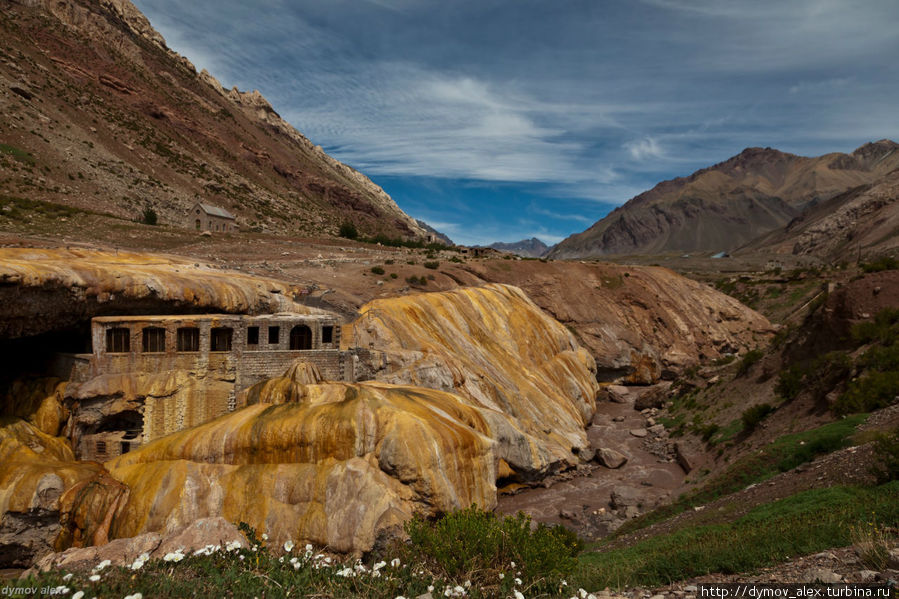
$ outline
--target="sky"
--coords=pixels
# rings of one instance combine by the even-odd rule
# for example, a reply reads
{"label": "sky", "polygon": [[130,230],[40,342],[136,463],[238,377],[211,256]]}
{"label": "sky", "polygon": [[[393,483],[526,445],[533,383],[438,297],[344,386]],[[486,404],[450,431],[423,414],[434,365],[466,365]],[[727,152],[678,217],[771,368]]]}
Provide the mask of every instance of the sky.
{"label": "sky", "polygon": [[511,242],[536,236],[550,245],[583,230],[614,208],[658,183],[722,161],[753,145],[809,156],[850,151],[869,141],[899,137],[899,2],[891,0],[386,0],[133,0],[170,46],[229,87],[260,91],[282,117],[334,157],[365,173],[395,199],[402,209],[464,244]]}

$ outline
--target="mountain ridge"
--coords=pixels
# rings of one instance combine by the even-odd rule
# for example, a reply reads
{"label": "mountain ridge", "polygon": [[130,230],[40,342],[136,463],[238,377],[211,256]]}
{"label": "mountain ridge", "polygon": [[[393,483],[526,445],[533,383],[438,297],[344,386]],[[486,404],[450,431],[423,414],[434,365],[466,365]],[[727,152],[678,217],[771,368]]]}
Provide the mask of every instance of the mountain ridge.
{"label": "mountain ridge", "polygon": [[[181,224],[190,205],[199,199],[222,206],[235,214],[243,229],[335,236],[342,222],[351,221],[362,234],[424,239],[427,233],[380,188],[357,170],[334,159],[285,121],[258,91],[225,90],[215,78],[169,48],[145,16],[128,0],[33,0],[9,4],[0,18],[0,31],[8,42],[0,52],[0,99],[9,118],[0,125],[0,135],[8,152],[0,153],[0,160],[13,171],[2,187],[10,195],[105,212],[121,218],[133,218],[148,206],[159,215],[161,222]],[[25,159],[25,168],[10,158],[10,152]]]}
{"label": "mountain ridge", "polygon": [[664,181],[626,202],[584,231],[573,235],[560,242],[548,255],[552,258],[576,258],[608,254],[662,253],[672,251],[732,251],[787,225],[809,208],[838,196],[855,187],[873,184],[899,167],[899,144],[886,139],[862,145],[850,154],[831,153],[811,158],[791,154],[770,148],[747,148],[735,156],[686,176]]}

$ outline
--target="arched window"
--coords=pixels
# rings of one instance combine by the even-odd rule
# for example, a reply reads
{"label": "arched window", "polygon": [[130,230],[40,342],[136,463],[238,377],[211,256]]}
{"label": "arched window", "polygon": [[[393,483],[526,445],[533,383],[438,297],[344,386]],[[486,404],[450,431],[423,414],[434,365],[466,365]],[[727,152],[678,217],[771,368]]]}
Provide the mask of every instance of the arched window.
{"label": "arched window", "polygon": [[307,325],[298,325],[293,327],[290,333],[290,350],[305,350],[312,349],[312,331]]}
{"label": "arched window", "polygon": [[195,224],[196,230],[200,230],[201,226],[201,222],[200,219],[196,219]]}

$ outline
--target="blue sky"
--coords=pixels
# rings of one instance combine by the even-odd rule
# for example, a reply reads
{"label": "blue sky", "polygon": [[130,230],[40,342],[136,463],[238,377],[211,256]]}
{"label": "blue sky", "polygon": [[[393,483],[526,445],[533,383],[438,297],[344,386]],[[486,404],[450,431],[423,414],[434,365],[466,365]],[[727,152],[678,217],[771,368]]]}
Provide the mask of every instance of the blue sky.
{"label": "blue sky", "polygon": [[364,172],[387,191],[407,213],[430,223],[458,242],[472,244],[537,237],[550,244],[587,227],[611,209],[659,182],[722,161],[749,146],[769,146],[806,156],[851,150],[868,141],[899,137],[899,4],[894,0],[424,0],[134,0],[171,47],[230,87],[261,91],[283,117],[330,154]]}

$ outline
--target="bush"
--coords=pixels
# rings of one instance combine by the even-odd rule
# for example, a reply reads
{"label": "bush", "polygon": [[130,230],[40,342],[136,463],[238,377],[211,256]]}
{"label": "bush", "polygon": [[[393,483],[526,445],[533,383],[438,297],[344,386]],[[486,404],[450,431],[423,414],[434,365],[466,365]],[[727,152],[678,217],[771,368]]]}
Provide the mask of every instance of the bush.
{"label": "bush", "polygon": [[749,432],[755,429],[774,409],[770,404],[763,403],[751,407],[744,411],[741,416],[741,420],[745,431]]}
{"label": "bush", "polygon": [[889,270],[894,270],[899,269],[899,260],[893,257],[887,256],[883,256],[869,263],[865,263],[861,265],[863,272],[867,273],[871,273]]}
{"label": "bush", "polygon": [[883,372],[875,371],[849,383],[848,389],[834,403],[833,410],[836,414],[841,415],[864,412],[868,412],[886,407],[892,404],[899,395],[899,371],[893,371]]}
{"label": "bush", "polygon": [[795,399],[802,390],[804,373],[803,369],[796,364],[786,369],[782,370],[780,374],[774,390],[780,397],[788,401]]}
{"label": "bush", "polygon": [[396,273],[390,273],[390,275],[389,275],[391,279],[396,279],[398,278],[398,274]]}
{"label": "bush", "polygon": [[383,275],[385,272],[384,268],[380,266],[374,266],[370,269],[373,274],[379,275]]}
{"label": "bush", "polygon": [[758,349],[754,349],[747,352],[740,361],[736,375],[738,377],[745,375],[753,365],[759,362],[764,355],[763,351]]}
{"label": "bush", "polygon": [[158,224],[158,215],[152,207],[147,206],[143,210],[140,221],[143,224],[154,226]]}
{"label": "bush", "polygon": [[860,344],[879,342],[885,345],[891,345],[899,339],[899,308],[885,308],[877,313],[873,320],[860,323],[853,326],[851,333],[854,340]]}
{"label": "bush", "polygon": [[345,238],[354,240],[359,237],[358,231],[353,223],[345,222],[340,225],[339,232],[339,236]]}
{"label": "bush", "polygon": [[532,531],[530,518],[523,514],[501,518],[474,506],[448,514],[434,523],[418,517],[408,522],[405,527],[410,539],[407,561],[416,560],[440,578],[455,580],[470,580],[473,588],[483,588],[497,585],[500,573],[505,573],[505,579],[521,577],[523,585],[533,593],[557,591],[559,580],[573,571],[577,563],[576,557],[582,549],[582,544],[575,534],[560,526],[550,527],[540,524]]}
{"label": "bush", "polygon": [[882,484],[890,481],[899,480],[899,426],[888,433],[882,433],[877,436],[874,442],[874,457],[871,471],[876,478],[878,483]]}
{"label": "bush", "polygon": [[428,269],[434,270],[438,268],[439,266],[439,261],[427,261],[423,263],[423,266]]}

